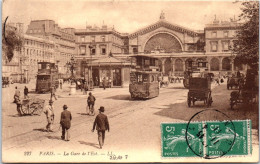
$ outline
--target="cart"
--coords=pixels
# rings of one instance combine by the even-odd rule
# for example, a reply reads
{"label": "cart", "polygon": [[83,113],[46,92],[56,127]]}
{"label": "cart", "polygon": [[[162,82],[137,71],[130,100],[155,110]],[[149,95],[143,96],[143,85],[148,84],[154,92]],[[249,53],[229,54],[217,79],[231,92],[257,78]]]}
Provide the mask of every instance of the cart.
{"label": "cart", "polygon": [[235,77],[230,77],[229,79],[228,77],[227,84],[227,89],[230,90],[228,89],[233,89],[234,86],[237,90],[239,88],[240,84],[240,82],[241,84],[243,80],[241,79],[243,78]]}
{"label": "cart", "polygon": [[211,81],[209,77],[190,77],[189,80],[189,91],[187,97],[187,103],[190,108],[191,106],[191,102],[194,106],[196,101],[204,101],[204,104],[208,106],[207,107],[211,106],[211,105],[213,102],[211,94]]}
{"label": "cart", "polygon": [[259,80],[258,74],[259,73],[254,70],[249,70],[251,69],[247,70],[247,74],[245,79],[245,83],[240,82],[240,84],[239,91],[232,91],[230,95],[230,104],[232,110],[236,104],[248,104],[250,105],[259,103],[258,102],[258,96],[259,86],[258,78]]}
{"label": "cart", "polygon": [[24,99],[22,102],[22,106],[21,111],[23,115],[41,115],[42,112],[44,107],[45,100],[44,100],[37,98],[31,98],[27,99]]}

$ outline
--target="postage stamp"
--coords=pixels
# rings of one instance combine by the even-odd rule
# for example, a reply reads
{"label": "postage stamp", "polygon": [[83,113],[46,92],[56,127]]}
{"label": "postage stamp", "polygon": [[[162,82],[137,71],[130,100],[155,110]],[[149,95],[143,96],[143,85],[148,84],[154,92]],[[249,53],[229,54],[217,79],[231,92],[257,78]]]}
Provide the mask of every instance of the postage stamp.
{"label": "postage stamp", "polygon": [[[199,154],[203,154],[203,142],[202,138],[197,138],[196,136],[200,134],[202,130],[202,123],[196,122],[190,124],[189,128],[189,132],[187,132],[187,123],[162,123],[161,125],[162,137],[162,156],[165,157],[195,157],[196,155],[193,151],[199,152]],[[189,144],[187,144],[187,140],[190,140]],[[188,148],[192,146],[192,149]]]}
{"label": "postage stamp", "polygon": [[224,156],[235,156],[248,155],[252,154],[251,131],[251,120],[236,120],[234,121],[229,120],[225,121],[203,121],[199,122],[177,123],[161,123],[162,143],[162,157],[201,157],[207,159],[211,159],[218,158]]}

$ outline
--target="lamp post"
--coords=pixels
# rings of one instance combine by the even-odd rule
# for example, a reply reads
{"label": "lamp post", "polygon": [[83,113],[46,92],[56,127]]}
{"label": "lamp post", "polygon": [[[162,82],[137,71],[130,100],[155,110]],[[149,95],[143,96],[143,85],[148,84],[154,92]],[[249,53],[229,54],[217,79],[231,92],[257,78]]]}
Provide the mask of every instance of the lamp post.
{"label": "lamp post", "polygon": [[90,88],[91,90],[93,86],[93,82],[92,71],[92,53],[91,55],[92,48],[95,48],[91,45],[89,45],[90,53],[90,71],[89,78]]}
{"label": "lamp post", "polygon": [[70,62],[66,62],[68,63],[66,64],[69,69],[71,72],[71,78],[72,82],[71,80],[70,91],[70,95],[72,95],[76,93],[76,84],[74,83],[75,81],[74,73],[76,61],[75,61],[74,57],[72,57]]}

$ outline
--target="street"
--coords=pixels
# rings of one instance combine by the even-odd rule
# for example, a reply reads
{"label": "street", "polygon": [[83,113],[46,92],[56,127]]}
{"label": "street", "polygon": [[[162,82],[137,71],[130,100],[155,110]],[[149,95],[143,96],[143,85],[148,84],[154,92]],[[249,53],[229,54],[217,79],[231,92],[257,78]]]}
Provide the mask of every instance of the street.
{"label": "street", "polygon": [[[93,134],[91,131],[95,117],[86,115],[87,96],[77,91],[77,96],[71,97],[68,95],[69,91],[69,84],[63,84],[63,90],[58,89],[57,94],[58,100],[54,101],[54,111],[55,115],[54,132],[49,133],[44,130],[47,123],[45,114],[19,117],[16,110],[16,104],[12,103],[15,85],[23,92],[24,84],[13,84],[6,88],[2,88],[2,144],[3,152],[2,156],[6,158],[16,152],[17,159],[26,158],[27,162],[34,161],[36,156],[38,162],[55,161],[64,161],[64,159],[71,161],[77,158],[77,161],[88,162],[94,161],[98,162],[111,161],[109,162],[154,161],[152,162],[160,161],[161,145],[160,123],[165,122],[174,122],[189,121],[194,114],[202,110],[206,109],[203,102],[196,102],[195,106],[189,108],[187,104],[187,97],[188,89],[184,88],[182,83],[170,83],[169,87],[164,87],[160,89],[160,95],[156,98],[145,100],[131,100],[128,88],[108,88],[104,90],[101,88],[95,88],[92,92],[96,98],[95,109],[96,115],[100,106],[105,106],[105,113],[108,117],[110,125],[110,132],[106,132],[106,137],[103,149],[99,149],[96,130]],[[226,114],[232,120],[252,119],[252,133],[253,155],[258,154],[258,107],[246,108],[241,105],[231,111],[229,104],[230,93],[232,90],[226,90],[226,82],[220,85],[212,84],[212,89],[213,103],[210,109],[217,109]],[[61,140],[60,115],[64,104],[68,105],[68,109],[72,114],[71,140],[68,142]],[[34,96],[40,98],[45,99],[47,104],[51,94],[37,94],[33,93],[34,88],[33,84],[28,84],[29,96]],[[24,155],[25,151],[30,151],[34,157],[34,159]],[[204,119],[211,120],[216,120],[213,114]],[[122,159],[113,158],[112,153],[116,156],[121,155]],[[241,157],[241,161],[247,161],[251,158]],[[85,157],[79,156],[83,151],[86,153]],[[164,159],[165,162],[173,161],[173,159]],[[225,158],[225,161],[233,160]],[[182,159],[177,159],[177,161],[182,161]],[[198,159],[202,161],[206,159]]]}

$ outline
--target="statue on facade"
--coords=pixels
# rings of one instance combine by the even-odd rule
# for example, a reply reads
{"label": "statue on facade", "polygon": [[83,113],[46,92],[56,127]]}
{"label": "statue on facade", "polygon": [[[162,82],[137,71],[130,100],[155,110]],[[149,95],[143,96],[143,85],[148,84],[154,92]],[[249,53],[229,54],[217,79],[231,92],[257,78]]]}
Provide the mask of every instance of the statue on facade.
{"label": "statue on facade", "polygon": [[165,19],[165,13],[162,11],[161,10],[160,19]]}

